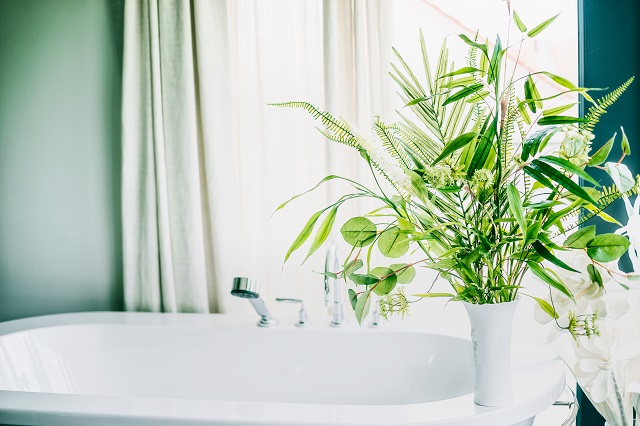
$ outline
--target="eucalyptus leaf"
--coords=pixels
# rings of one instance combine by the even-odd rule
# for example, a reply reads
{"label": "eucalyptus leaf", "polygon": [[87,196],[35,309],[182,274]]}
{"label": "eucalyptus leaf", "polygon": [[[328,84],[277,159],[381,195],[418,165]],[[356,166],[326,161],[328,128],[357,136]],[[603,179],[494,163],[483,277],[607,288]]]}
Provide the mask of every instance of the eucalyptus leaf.
{"label": "eucalyptus leaf", "polygon": [[353,310],[355,311],[357,302],[357,293],[352,289],[348,289],[348,294],[350,303]]}
{"label": "eucalyptus leaf", "polygon": [[592,225],[581,228],[577,231],[569,236],[562,245],[575,249],[582,249],[587,247],[589,243],[593,241],[596,235],[596,225]]}
{"label": "eucalyptus leaf", "polygon": [[611,139],[610,139],[599,149],[594,154],[590,159],[588,163],[589,166],[596,166],[600,165],[606,161],[610,153],[614,143],[617,134],[615,132]]}
{"label": "eucalyptus leaf", "polygon": [[416,271],[414,266],[403,263],[398,264],[394,264],[390,265],[390,269],[395,272],[397,278],[397,282],[401,284],[407,284],[412,282],[416,275]]}
{"label": "eucalyptus leaf", "polygon": [[364,247],[370,245],[375,240],[377,233],[377,229],[375,224],[367,218],[359,216],[350,219],[341,227],[340,231],[345,241],[350,245],[354,247]]}
{"label": "eucalyptus leaf", "polygon": [[626,192],[630,190],[635,186],[636,182],[631,172],[627,166],[621,163],[608,162],[604,164],[607,172],[611,177],[615,184],[622,193]]}
{"label": "eucalyptus leaf", "polygon": [[603,287],[603,280],[601,275],[598,269],[592,264],[588,264],[587,267],[587,271],[593,283],[597,283],[599,287]]}
{"label": "eucalyptus leaf", "polygon": [[630,244],[629,240],[621,235],[608,233],[597,235],[587,246],[587,253],[590,258],[598,262],[610,262],[619,259],[627,250]]}
{"label": "eucalyptus leaf", "polygon": [[397,283],[397,277],[392,269],[388,268],[380,267],[372,269],[371,274],[376,276],[380,279],[378,284],[377,284],[372,288],[375,293],[380,296],[388,294],[394,289]]}
{"label": "eucalyptus leaf", "polygon": [[378,246],[380,253],[389,258],[395,258],[403,256],[409,250],[409,243],[407,234],[398,227],[397,226],[393,226],[382,232],[378,239]]}
{"label": "eucalyptus leaf", "polygon": [[364,263],[362,259],[357,258],[347,264],[344,270],[343,276],[347,277],[353,274],[354,272],[363,267]]}
{"label": "eucalyptus leaf", "polygon": [[358,322],[361,326],[363,320],[367,315],[370,309],[371,301],[371,294],[370,290],[365,290],[358,298],[355,307],[355,315]]}
{"label": "eucalyptus leaf", "polygon": [[378,277],[372,274],[359,274],[353,273],[348,276],[349,279],[357,285],[363,285],[368,286],[376,284],[380,281]]}

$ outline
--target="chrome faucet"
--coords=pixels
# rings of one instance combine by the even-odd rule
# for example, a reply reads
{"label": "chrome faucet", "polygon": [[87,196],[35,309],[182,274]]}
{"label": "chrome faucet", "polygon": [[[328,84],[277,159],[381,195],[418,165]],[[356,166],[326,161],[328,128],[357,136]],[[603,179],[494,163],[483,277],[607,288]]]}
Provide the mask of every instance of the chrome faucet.
{"label": "chrome faucet", "polygon": [[[331,308],[332,312],[332,320],[330,325],[334,327],[340,327],[344,321],[343,285],[340,279],[335,278],[325,275],[324,278],[324,301],[325,307]],[[325,258],[325,273],[329,272],[336,273],[341,269],[337,246],[334,241],[330,245]]]}
{"label": "chrome faucet", "polygon": [[235,277],[233,280],[233,286],[231,292],[233,296],[249,299],[253,307],[261,318],[257,325],[260,327],[272,327],[277,325],[277,321],[271,317],[264,302],[260,297],[258,292],[259,286],[258,280],[244,277]]}

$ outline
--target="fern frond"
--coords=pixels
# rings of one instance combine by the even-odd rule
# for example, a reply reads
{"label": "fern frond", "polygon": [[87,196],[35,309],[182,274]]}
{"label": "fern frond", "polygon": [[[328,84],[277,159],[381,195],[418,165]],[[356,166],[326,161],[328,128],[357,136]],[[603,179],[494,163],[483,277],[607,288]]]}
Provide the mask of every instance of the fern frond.
{"label": "fern frond", "polygon": [[503,170],[506,170],[508,165],[512,159],[514,150],[513,143],[513,136],[517,119],[520,114],[516,102],[514,90],[511,91],[504,122],[502,123],[501,136],[501,140],[502,166]]}
{"label": "fern frond", "polygon": [[599,121],[601,116],[606,113],[608,108],[612,106],[613,104],[631,84],[634,80],[635,77],[631,77],[620,86],[602,98],[597,100],[595,104],[589,108],[588,112],[585,117],[588,121],[580,127],[584,130],[591,132]]}
{"label": "fern frond", "polygon": [[325,130],[318,128],[318,129],[324,136],[333,141],[342,143],[356,149],[361,149],[356,140],[355,135],[351,132],[350,127],[347,123],[340,119],[334,117],[328,112],[319,110],[308,102],[304,102],[290,101],[292,102],[272,103],[271,106],[303,109],[310,113],[315,120],[319,120],[325,127]]}
{"label": "fern frond", "polygon": [[[409,121],[405,119],[405,123],[395,123],[391,126],[396,130],[407,148],[413,151],[413,153],[417,155],[422,164],[431,164],[438,155],[441,150],[438,143],[433,140],[420,129]],[[399,113],[398,113],[400,117],[405,118]]]}
{"label": "fern frond", "polygon": [[[640,193],[640,186],[637,182],[634,187],[623,193],[614,185],[608,188],[604,187],[602,191],[600,191],[600,198],[598,199],[596,209],[592,211],[588,210],[586,213],[582,213],[579,218],[567,231],[576,228],[601,213],[615,201],[623,197],[630,197],[639,193]],[[572,215],[567,215],[567,218],[572,216],[574,217],[579,212],[573,212]]]}
{"label": "fern frond", "polygon": [[373,126],[376,133],[381,140],[384,147],[390,155],[396,159],[401,165],[410,170],[415,168],[414,163],[402,146],[402,142],[396,138],[395,131],[393,128],[386,126],[377,116]]}

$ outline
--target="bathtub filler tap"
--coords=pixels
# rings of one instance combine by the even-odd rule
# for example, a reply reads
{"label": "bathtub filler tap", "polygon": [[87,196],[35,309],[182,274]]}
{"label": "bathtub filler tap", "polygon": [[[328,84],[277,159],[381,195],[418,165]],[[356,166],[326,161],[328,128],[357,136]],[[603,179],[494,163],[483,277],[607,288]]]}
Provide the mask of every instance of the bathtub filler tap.
{"label": "bathtub filler tap", "polygon": [[[332,320],[330,325],[334,327],[340,327],[344,321],[343,285],[342,280],[325,275],[324,278],[324,305],[332,310]],[[331,272],[335,273],[340,270],[340,262],[336,242],[331,242],[325,258],[325,273]]]}
{"label": "bathtub filler tap", "polygon": [[296,327],[307,327],[310,325],[309,320],[307,313],[305,309],[303,300],[299,299],[291,298],[276,298],[276,302],[289,303],[300,303],[300,308],[298,316],[298,320],[295,324]]}
{"label": "bathtub filler tap", "polygon": [[277,321],[271,317],[265,304],[258,292],[259,286],[258,280],[244,277],[235,277],[233,280],[233,285],[231,293],[234,296],[248,299],[257,313],[261,318],[257,325],[260,327],[272,327],[277,325]]}

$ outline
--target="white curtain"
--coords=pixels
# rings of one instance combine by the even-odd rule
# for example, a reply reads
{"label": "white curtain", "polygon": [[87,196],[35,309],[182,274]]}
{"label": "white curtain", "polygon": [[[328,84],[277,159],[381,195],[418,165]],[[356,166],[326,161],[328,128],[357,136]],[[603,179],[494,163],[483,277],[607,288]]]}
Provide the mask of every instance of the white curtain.
{"label": "white curtain", "polygon": [[[252,276],[262,281],[262,295],[269,300],[279,296],[303,298],[314,311],[321,310],[322,278],[317,273],[325,262],[320,252],[300,267],[305,253],[295,256],[283,267],[284,253],[310,215],[338,197],[345,188],[333,185],[310,194],[272,216],[280,202],[315,185],[325,174],[345,174],[352,178],[364,178],[367,170],[358,170],[362,161],[352,149],[327,143],[315,130],[313,121],[303,112],[270,107],[268,103],[303,99],[369,129],[374,115],[389,113],[387,98],[393,95],[383,71],[390,60],[385,28],[391,11],[384,0],[127,0],[125,7],[123,98],[123,209],[125,302],[127,309],[178,312],[236,312],[250,309],[247,303],[228,296],[233,276]],[[292,315],[291,307],[272,308]]]}

